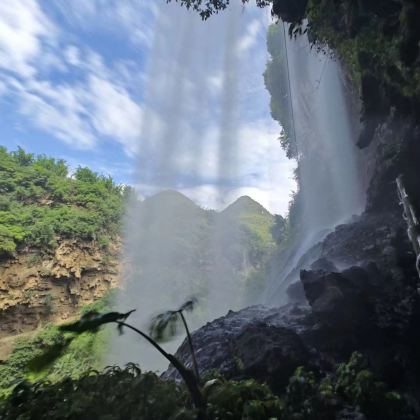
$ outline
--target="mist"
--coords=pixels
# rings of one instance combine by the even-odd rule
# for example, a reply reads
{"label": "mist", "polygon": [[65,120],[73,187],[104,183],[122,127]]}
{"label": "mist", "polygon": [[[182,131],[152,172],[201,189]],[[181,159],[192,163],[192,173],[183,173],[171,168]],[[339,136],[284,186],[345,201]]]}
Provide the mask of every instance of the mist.
{"label": "mist", "polygon": [[[247,191],[243,168],[247,158],[242,149],[245,120],[249,117],[243,103],[249,75],[244,70],[244,60],[254,40],[248,33],[254,26],[265,36],[268,20],[261,10],[250,9],[246,14],[242,7],[234,4],[224,13],[203,23],[197,15],[175,5],[162,4],[158,11],[154,31],[155,35],[148,66],[140,148],[136,171],[136,185],[141,197],[132,200],[127,211],[124,235],[124,278],[117,306],[119,310],[138,309],[129,319],[132,323],[146,330],[152,316],[167,309],[175,309],[192,296],[198,297],[199,303],[195,313],[188,319],[192,330],[232,310],[237,310],[258,301],[246,291],[244,283],[251,266],[241,229],[238,223],[241,204],[236,205],[235,216],[221,210]],[[108,358],[109,363],[137,362],[145,369],[158,370],[166,369],[166,362],[147,344],[129,334],[113,339]],[[219,212],[201,208],[188,198],[178,192],[188,192],[188,196],[198,202],[203,201],[203,187],[212,193],[204,201],[212,204]],[[174,351],[183,339],[181,334],[179,339],[165,344],[168,350]],[[284,160],[284,154],[276,143],[274,130],[271,140]]]}
{"label": "mist", "polygon": [[301,234],[284,266],[273,277],[266,293],[265,304],[276,305],[287,302],[286,288],[293,282],[299,281],[299,270],[308,266],[313,260],[307,258],[305,265],[297,267],[299,261],[311,247],[318,243],[339,224],[347,222],[353,216],[361,213],[365,206],[365,189],[360,159],[362,154],[355,144],[359,133],[358,111],[351,102],[351,93],[346,91],[346,80],[338,61],[327,48],[320,50],[310,44],[306,33],[288,37],[288,25],[284,25],[283,48],[288,68],[289,88],[288,96],[298,157],[298,176],[301,198],[301,210],[299,221]]}

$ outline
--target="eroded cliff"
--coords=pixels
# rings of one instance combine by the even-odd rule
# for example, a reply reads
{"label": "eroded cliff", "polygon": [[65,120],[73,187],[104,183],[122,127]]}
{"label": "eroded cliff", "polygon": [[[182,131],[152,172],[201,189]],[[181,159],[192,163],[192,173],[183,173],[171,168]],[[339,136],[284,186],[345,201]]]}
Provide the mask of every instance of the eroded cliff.
{"label": "eroded cliff", "polygon": [[77,314],[81,307],[92,302],[105,295],[108,290],[117,286],[119,282],[121,271],[119,256],[121,248],[121,239],[117,237],[103,249],[94,241],[71,240],[67,239],[59,241],[57,248],[51,253],[40,253],[39,250],[31,249],[17,253],[14,258],[3,259],[0,263],[0,352],[3,357],[7,354],[11,340],[6,338],[33,331],[46,323],[60,323]]}

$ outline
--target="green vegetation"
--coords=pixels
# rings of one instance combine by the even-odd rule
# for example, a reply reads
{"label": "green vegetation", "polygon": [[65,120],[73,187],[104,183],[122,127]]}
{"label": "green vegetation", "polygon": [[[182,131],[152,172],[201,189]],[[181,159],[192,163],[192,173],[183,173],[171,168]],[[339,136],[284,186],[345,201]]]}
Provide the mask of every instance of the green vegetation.
{"label": "green vegetation", "polygon": [[[108,330],[103,330],[96,334],[87,332],[69,341],[56,325],[48,325],[30,338],[21,338],[16,340],[13,351],[7,360],[0,364],[0,398],[9,394],[15,385],[21,381],[28,381],[47,380],[54,383],[63,380],[68,377],[77,378],[91,369],[102,369],[102,361],[108,336]],[[92,304],[86,306],[81,310],[82,314],[92,311],[106,311],[111,308],[115,297],[115,290],[110,290],[105,296]],[[50,352],[44,352],[50,348]]]}
{"label": "green vegetation", "polygon": [[[106,334],[105,330],[97,336],[91,333],[85,333],[68,343],[63,333],[55,326],[49,325],[34,337],[16,340],[14,350],[8,359],[0,365],[0,397],[9,394],[14,385],[22,380],[34,381],[44,379],[54,382],[60,381],[67,377],[76,378],[93,368],[101,368],[101,358],[105,342]],[[46,347],[52,350],[55,356],[58,352],[60,356],[57,360],[48,360],[53,354],[45,353]],[[39,364],[41,360],[45,366],[42,370],[31,364],[35,359]]]}
{"label": "green vegetation", "polygon": [[243,254],[246,253],[248,259],[253,267],[258,267],[262,266],[268,256],[275,249],[275,241],[273,237],[272,229],[274,222],[274,216],[270,214],[267,210],[254,200],[247,196],[242,196],[222,212],[220,214],[218,223],[226,226],[226,234],[222,241],[231,247],[233,260],[243,258]]}
{"label": "green vegetation", "polygon": [[417,2],[385,0],[374,0],[367,2],[354,2],[350,0],[309,0],[306,9],[306,14],[309,21],[309,36],[318,49],[327,46],[340,58],[348,71],[354,84],[359,90],[363,102],[362,115],[364,129],[359,139],[358,145],[363,148],[370,143],[376,128],[389,114],[397,117],[420,119],[419,107],[420,103],[420,29],[418,23],[420,19],[420,7]]}
{"label": "green vegetation", "polygon": [[129,191],[124,187],[116,185],[111,178],[96,174],[87,168],[80,167],[69,177],[68,168],[64,161],[42,156],[36,157],[20,148],[13,152],[8,152],[4,147],[0,147],[0,254],[10,254],[23,246],[36,247],[48,252],[57,245],[57,239],[62,238],[89,240],[97,240],[106,245],[108,239],[119,232],[125,194]]}
{"label": "green vegetation", "polygon": [[[20,344],[20,348],[13,359],[13,368],[35,372],[41,365],[44,373],[9,384],[8,393],[0,394],[0,418],[32,419],[47,415],[52,419],[88,419],[93,418],[116,419],[201,419],[264,420],[268,419],[289,420],[335,420],[339,418],[364,418],[368,420],[415,420],[414,412],[408,401],[399,393],[391,391],[370,371],[366,360],[360,353],[354,352],[347,363],[341,363],[329,372],[314,372],[304,367],[297,368],[288,385],[279,395],[274,395],[268,386],[251,379],[238,381],[226,380],[218,371],[207,371],[200,378],[173,356],[165,352],[155,340],[160,340],[167,334],[173,335],[183,311],[192,309],[194,304],[193,299],[175,311],[169,311],[157,316],[150,325],[151,337],[125,322],[132,311],[125,314],[114,312],[100,313],[87,309],[79,320],[61,327],[48,329],[36,340]],[[162,379],[150,372],[143,373],[136,365],[130,364],[124,369],[117,367],[107,367],[103,372],[93,371],[83,364],[76,375],[63,369],[45,381],[45,367],[53,364],[54,358],[58,357],[62,364],[67,351],[81,361],[89,359],[81,350],[93,352],[93,334],[103,334],[99,328],[109,323],[115,323],[120,331],[129,328],[142,336],[173,364],[185,381],[181,384]],[[106,309],[111,296],[96,308]],[[102,348],[104,343],[99,341],[96,345]],[[1,378],[10,372],[3,370]],[[38,379],[34,384],[27,379]],[[79,352],[71,349],[75,344]],[[187,333],[188,328],[183,318]]]}
{"label": "green vegetation", "polygon": [[285,411],[287,419],[312,420],[318,419],[329,420],[337,419],[337,413],[347,413],[348,418],[365,418],[371,420],[393,420],[397,419],[414,420],[414,413],[406,400],[400,394],[388,390],[383,382],[378,381],[374,374],[369,370],[366,361],[360,353],[354,352],[348,363],[342,363],[337,366],[334,372],[320,377],[302,367],[298,368],[289,382],[285,395],[286,405]]}
{"label": "green vegetation", "polygon": [[[418,46],[414,40],[413,50],[411,56],[407,57],[405,47],[409,38],[415,35],[418,37],[418,30],[410,26],[411,19],[418,17],[418,12],[414,6],[410,6],[409,2],[373,1],[370,7],[360,7],[348,0],[332,1],[310,0],[307,9],[307,15],[310,22],[310,29],[311,37],[319,46],[326,45],[335,50],[343,60],[353,76],[353,80],[361,87],[362,72],[367,71],[375,75],[384,83],[400,87],[401,92],[408,96],[420,98],[420,88],[418,76],[419,68],[414,65],[418,54]],[[365,62],[365,57],[369,55],[369,63]]]}
{"label": "green vegetation", "polygon": [[288,70],[287,59],[284,48],[285,42],[285,37],[283,25],[278,24],[274,24],[269,27],[267,38],[267,45],[268,51],[271,57],[267,64],[264,74],[264,79],[266,87],[271,96],[270,105],[272,118],[280,123],[282,130],[280,136],[280,142],[288,158],[296,158],[298,153],[295,138],[292,107],[290,95]]}
{"label": "green vegetation", "polygon": [[[302,367],[297,369],[284,393],[275,397],[268,387],[253,380],[227,381],[216,372],[207,372],[204,376],[205,383],[204,390],[207,402],[205,417],[209,419],[254,420],[276,419],[281,420],[334,420],[338,418],[365,418],[369,420],[415,419],[405,399],[399,394],[387,390],[383,383],[379,382],[369,370],[360,354],[354,353],[348,363],[341,364],[331,373],[320,377]],[[12,395],[0,403],[0,418],[32,419],[47,416],[52,419],[89,419],[94,418],[118,420],[141,419],[169,419],[186,420],[198,418],[185,387],[170,381],[164,381],[152,373],[142,373],[136,365],[128,365],[124,370],[113,366],[102,372],[89,372],[76,379],[67,379],[55,384],[40,382],[35,384],[21,383],[15,389]]]}
{"label": "green vegetation", "polygon": [[[213,15],[218,13],[226,9],[229,4],[229,0],[208,0],[204,2],[201,0],[173,0],[176,2],[180,4],[188,9],[192,9],[200,15],[203,20],[207,19]],[[254,0],[258,7],[264,7],[270,4],[272,0]],[[241,0],[243,4],[249,3],[249,0]],[[172,0],[167,0],[168,3],[172,1]]]}

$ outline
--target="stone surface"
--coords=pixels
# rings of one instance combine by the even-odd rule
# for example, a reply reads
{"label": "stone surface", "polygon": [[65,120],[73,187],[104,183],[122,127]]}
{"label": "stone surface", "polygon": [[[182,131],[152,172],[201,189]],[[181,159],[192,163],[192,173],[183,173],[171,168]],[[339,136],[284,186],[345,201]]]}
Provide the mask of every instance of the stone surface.
{"label": "stone surface", "polygon": [[108,289],[118,286],[121,271],[119,259],[120,241],[118,237],[106,252],[102,250],[93,242],[83,242],[72,240],[61,240],[54,254],[41,254],[36,250],[27,250],[20,253],[13,259],[0,261],[0,338],[24,333],[34,330],[44,322],[61,322],[76,314],[80,306],[91,303],[104,295]]}
{"label": "stone surface", "polygon": [[[237,379],[253,377],[263,382],[269,383],[272,388],[278,391],[284,388],[289,378],[298,366],[308,363],[311,358],[308,348],[304,343],[315,327],[313,319],[307,320],[309,309],[306,305],[289,305],[280,309],[271,309],[260,306],[253,306],[237,312],[230,311],[227,315],[207,324],[193,333],[193,338],[199,367],[201,372],[217,368],[225,377]],[[176,354],[186,364],[191,367],[191,359],[187,343],[185,341]],[[163,376],[170,377],[178,377],[176,372],[171,366]]]}

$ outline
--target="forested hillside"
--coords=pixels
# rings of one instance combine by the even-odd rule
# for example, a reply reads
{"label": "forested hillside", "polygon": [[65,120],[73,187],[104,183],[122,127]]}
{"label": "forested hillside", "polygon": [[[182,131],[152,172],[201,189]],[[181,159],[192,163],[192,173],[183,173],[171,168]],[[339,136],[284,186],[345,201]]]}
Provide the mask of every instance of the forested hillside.
{"label": "forested hillside", "polygon": [[20,148],[16,151],[10,152],[0,146],[0,253],[5,257],[24,247],[35,247],[46,252],[50,252],[57,247],[59,239],[95,240],[102,246],[106,245],[111,237],[118,234],[122,215],[125,188],[115,184],[111,178],[96,174],[88,168],[80,167],[70,176],[68,167],[64,161],[44,156],[35,156],[26,152]]}
{"label": "forested hillside", "polygon": [[131,189],[113,183],[113,179],[95,173],[87,168],[79,167],[72,174],[65,161],[44,156],[35,156],[20,149],[10,152],[0,146],[0,287],[3,296],[0,302],[0,359],[6,357],[10,350],[13,342],[9,337],[28,333],[50,322],[61,322],[78,313],[79,308],[100,298],[110,289],[117,286],[119,277],[119,257],[121,245],[120,232],[125,196]]}

